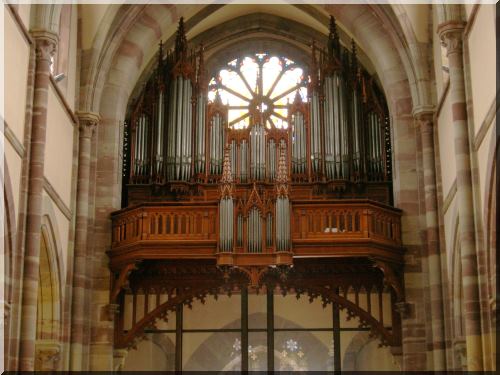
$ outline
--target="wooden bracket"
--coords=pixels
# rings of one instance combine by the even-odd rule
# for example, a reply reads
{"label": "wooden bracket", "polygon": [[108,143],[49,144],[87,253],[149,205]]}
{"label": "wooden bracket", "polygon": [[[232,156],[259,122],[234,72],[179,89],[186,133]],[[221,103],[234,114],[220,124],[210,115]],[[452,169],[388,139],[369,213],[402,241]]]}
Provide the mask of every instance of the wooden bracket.
{"label": "wooden bracket", "polygon": [[122,268],[118,274],[118,277],[114,280],[111,292],[110,301],[111,305],[117,303],[118,296],[126,284],[127,284],[129,273],[138,268],[136,263],[131,263],[126,265]]}
{"label": "wooden bracket", "polygon": [[374,267],[382,271],[384,278],[384,284],[390,287],[394,290],[396,297],[396,302],[400,302],[404,301],[404,289],[403,284],[401,278],[397,274],[392,265],[386,262],[379,260],[374,260]]}

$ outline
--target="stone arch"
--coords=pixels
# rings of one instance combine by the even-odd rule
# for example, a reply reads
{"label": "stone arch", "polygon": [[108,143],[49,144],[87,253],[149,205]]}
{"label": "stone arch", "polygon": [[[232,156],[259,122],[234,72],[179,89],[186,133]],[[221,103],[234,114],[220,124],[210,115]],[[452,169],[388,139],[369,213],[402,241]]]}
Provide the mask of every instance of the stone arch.
{"label": "stone arch", "polygon": [[62,4],[36,4],[32,5],[30,25],[30,31],[35,33],[41,31],[45,32],[49,32],[55,35],[58,35],[60,18],[61,14]]}
{"label": "stone arch", "polygon": [[[385,92],[394,129],[395,181],[394,185],[396,206],[405,209],[407,214],[418,215],[417,209],[411,208],[415,202],[409,190],[400,187],[400,180],[416,181],[415,164],[415,136],[413,132],[412,99],[411,82],[418,80],[414,73],[408,74],[397,51],[406,48],[402,41],[396,46],[391,36],[372,13],[371,8],[364,6],[349,7],[337,6],[325,8],[336,16],[347,28],[355,31],[354,35],[376,66],[376,70]],[[102,63],[93,76],[88,77],[89,87],[82,89],[87,97],[84,102],[91,103],[95,112],[100,112],[103,121],[99,130],[104,132],[108,125],[115,129],[106,133],[114,139],[103,139],[104,134],[99,137],[105,145],[110,145],[111,154],[105,156],[114,159],[121,153],[120,148],[122,129],[127,104],[136,82],[140,75],[143,57],[151,55],[151,50],[161,36],[161,31],[156,31],[159,20],[149,20],[150,32],[147,37],[139,38],[137,29],[134,30],[130,23],[134,20],[140,25],[141,13],[146,8],[140,8],[123,15],[127,19],[128,29],[126,34],[124,22],[121,23],[120,36],[113,36],[113,40],[109,42],[110,48],[106,51],[97,52]],[[357,30],[353,22],[358,19],[371,27]],[[181,10],[169,7],[171,19],[182,15]],[[119,173],[120,160],[116,160],[110,174],[115,175]],[[414,230],[410,233],[415,237],[414,241],[419,242]],[[90,85],[93,91],[92,95],[88,96]],[[148,43],[139,45],[140,40]],[[143,35],[145,26],[141,26]],[[377,43],[371,43],[375,38]]]}
{"label": "stone arch", "polygon": [[5,357],[7,359],[14,343],[10,341],[11,333],[10,331],[12,327],[11,320],[10,308],[12,304],[14,283],[15,283],[14,276],[16,240],[16,224],[14,200],[10,176],[7,163],[3,163],[3,168],[0,168],[0,183],[3,187],[3,198],[0,204],[0,208],[4,213],[4,220],[3,227],[0,231],[3,237],[3,251],[1,251],[4,262],[4,269],[2,274],[0,290],[3,300],[0,300],[3,311],[3,323],[1,331],[4,339]]}
{"label": "stone arch", "polygon": [[[237,342],[239,334],[224,334],[214,333],[205,339],[192,354],[186,363],[186,367],[187,371],[199,371],[205,368],[207,361],[214,361],[220,364],[222,371],[239,371],[239,366],[241,363],[241,356],[238,356],[238,347]],[[329,348],[319,339],[310,332],[305,331],[303,332],[290,333],[290,337],[296,339],[299,346],[316,348],[316,350],[308,352],[304,358],[304,362],[311,366],[318,365],[318,370],[324,368],[318,364],[328,359]],[[263,337],[254,339],[253,345],[256,349],[256,361],[266,357],[266,350],[260,350],[266,347],[266,339]],[[294,322],[283,318],[279,316],[274,317],[275,326],[292,327],[299,329],[304,328],[299,326]],[[239,324],[239,319],[228,324],[222,328],[233,328]],[[275,357],[280,357],[281,347],[275,347]],[[265,364],[260,363],[257,370],[262,371],[266,371]],[[288,368],[277,371],[290,371],[289,366]],[[283,364],[291,366],[292,362]],[[276,360],[274,365],[279,366]],[[307,356],[313,356],[308,359]],[[333,362],[331,366],[333,370]],[[303,368],[302,371],[307,370]]]}
{"label": "stone arch", "polygon": [[59,260],[55,237],[53,227],[48,216],[44,216],[42,219],[40,251],[39,282],[37,294],[36,339],[35,345],[36,351],[35,370],[55,370],[58,368],[61,351],[60,343],[62,323],[62,296]]}
{"label": "stone arch", "polygon": [[73,10],[71,4],[63,4],[61,7],[59,20],[57,32],[59,40],[58,45],[58,49],[56,52],[54,61],[53,72],[56,75],[62,73],[68,74],[69,55],[70,47],[70,42],[71,20]]}
{"label": "stone arch", "polygon": [[[162,356],[164,361],[159,361],[156,359],[152,364],[153,368],[148,368],[149,371],[175,371],[175,343],[163,333],[153,333],[151,334],[147,334],[148,340],[142,341],[133,349],[126,350],[126,355],[122,358],[123,364],[118,371],[125,371],[144,370],[144,368],[139,368],[135,363],[135,367],[131,367],[130,363],[136,360],[140,361],[144,356],[148,345],[155,345],[148,348],[152,351],[152,355],[154,351]],[[159,367],[157,362],[161,362]],[[159,350],[162,353],[158,353]]]}
{"label": "stone arch", "polygon": [[466,359],[465,332],[463,310],[463,292],[462,273],[461,252],[458,216],[456,216],[453,225],[454,231],[452,244],[451,265],[450,269],[451,271],[450,277],[451,285],[451,319],[452,325],[451,329],[452,333],[453,361],[455,369],[460,370],[467,370]]}
{"label": "stone arch", "polygon": [[496,347],[493,341],[496,338],[494,333],[497,332],[497,316],[498,310],[497,291],[497,238],[498,234],[497,230],[498,218],[497,210],[499,190],[497,168],[498,151],[500,146],[500,142],[498,136],[492,135],[490,140],[486,170],[483,214],[484,232],[484,256],[482,256],[482,267],[480,267],[486,275],[486,296],[488,300],[487,317],[487,322],[483,328],[486,334],[490,333],[492,353],[491,358],[496,358]]}
{"label": "stone arch", "polygon": [[[100,114],[101,120],[98,130],[97,170],[96,193],[99,199],[96,203],[96,222],[104,224],[96,227],[95,256],[102,258],[101,267],[96,271],[101,285],[110,276],[105,264],[105,253],[111,241],[111,232],[109,226],[109,214],[120,207],[123,128],[127,106],[134,87],[144,68],[143,59],[152,61],[158,40],[165,36],[165,22],[169,25],[172,34],[175,30],[176,19],[187,14],[186,7],[170,5],[159,8],[158,15],[147,13],[148,6],[131,6],[119,9],[107,34],[98,38],[106,42],[89,56],[89,72],[82,72],[81,103],[84,108]],[[335,5],[324,6],[325,12],[320,12],[315,8],[316,13],[325,17],[332,13],[341,25],[348,29],[373,63],[387,100],[392,124],[393,150],[393,185],[395,206],[403,210],[402,223],[402,238],[409,257],[420,259],[422,248],[420,221],[416,149],[416,136],[412,112],[415,92],[411,87],[412,83],[419,81],[418,70],[412,70],[402,60],[400,53],[408,48],[405,38],[393,22],[383,23],[375,12],[381,5],[359,5],[352,7]],[[425,331],[424,322],[420,320],[420,300],[422,291],[417,287],[411,289],[406,296],[408,302],[414,302],[418,311],[412,325],[419,328],[411,332]],[[403,352],[425,353],[425,333],[412,335],[407,347],[403,341]],[[109,304],[109,292],[104,290],[95,290],[93,300],[97,307]],[[202,14],[206,17],[218,8],[205,7],[186,21],[187,25]],[[110,326],[106,331],[111,343],[113,332]],[[409,272],[421,273],[420,268]],[[412,56],[404,52],[410,61]],[[426,366],[422,360],[421,369]]]}
{"label": "stone arch", "polygon": [[[344,353],[342,364],[342,371],[361,371],[366,369],[364,368],[360,368],[359,360],[360,360],[359,356],[362,354],[363,350],[371,350],[370,346],[374,343],[376,343],[376,340],[370,336],[368,332],[359,332],[352,338]],[[388,371],[393,370],[399,371],[400,369],[393,355],[393,368],[384,369]]]}

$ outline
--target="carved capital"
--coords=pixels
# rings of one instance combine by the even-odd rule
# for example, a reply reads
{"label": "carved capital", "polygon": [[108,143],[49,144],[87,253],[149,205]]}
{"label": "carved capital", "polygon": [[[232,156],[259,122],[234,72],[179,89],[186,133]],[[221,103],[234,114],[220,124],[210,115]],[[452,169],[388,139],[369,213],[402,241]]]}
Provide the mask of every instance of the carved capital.
{"label": "carved capital", "polygon": [[35,349],[36,353],[35,359],[36,363],[35,368],[40,371],[53,371],[57,369],[60,358],[61,348],[59,344],[54,342],[37,342]]}
{"label": "carved capital", "polygon": [[8,302],[4,300],[0,300],[0,306],[1,304],[4,312],[4,316],[5,324],[10,316],[11,310],[11,304]]}
{"label": "carved capital", "polygon": [[103,318],[102,320],[110,321],[114,321],[116,315],[118,314],[119,310],[119,305],[117,304],[108,304],[103,306],[102,310],[103,314]]}
{"label": "carved capital", "polygon": [[395,307],[396,311],[400,314],[401,318],[406,319],[410,317],[411,313],[411,306],[409,303],[405,302],[397,302],[396,304],[395,302]]}
{"label": "carved capital", "polygon": [[421,132],[432,132],[433,125],[434,111],[434,106],[418,106],[413,109],[412,113],[414,118],[418,122]]}
{"label": "carved capital", "polygon": [[30,32],[35,40],[35,48],[36,56],[37,60],[44,60],[50,62],[52,57],[56,51],[56,47],[58,42],[58,38],[56,34],[50,32],[44,31],[39,31],[35,30]]}
{"label": "carved capital", "polygon": [[438,25],[438,33],[443,46],[447,48],[447,57],[451,54],[458,53],[462,53],[463,41],[463,33],[465,25],[463,22],[457,21],[451,21]]}
{"label": "carved capital", "polygon": [[76,112],[76,116],[78,117],[78,121],[80,133],[80,137],[85,138],[91,138],[100,120],[100,116],[98,114],[91,112]]}

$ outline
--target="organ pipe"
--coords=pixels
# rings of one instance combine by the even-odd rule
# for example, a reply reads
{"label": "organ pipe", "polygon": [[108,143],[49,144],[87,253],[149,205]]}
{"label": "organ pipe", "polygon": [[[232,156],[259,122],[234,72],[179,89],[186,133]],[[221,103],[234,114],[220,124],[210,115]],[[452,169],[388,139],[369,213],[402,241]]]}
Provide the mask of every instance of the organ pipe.
{"label": "organ pipe", "polygon": [[290,205],[288,195],[288,178],[286,156],[286,147],[284,143],[280,143],[280,153],[277,177],[275,182],[277,198],[275,206],[276,228],[276,251],[288,251],[290,248]]}
{"label": "organ pipe", "polygon": [[205,136],[206,114],[206,97],[204,93],[200,92],[196,104],[196,122],[197,126],[195,144],[196,144],[195,165],[195,174],[205,174]]}
{"label": "organ pipe", "polygon": [[226,252],[231,252],[233,248],[233,234],[234,212],[232,194],[232,184],[233,182],[231,170],[230,153],[230,148],[226,146],[224,155],[223,172],[221,179],[221,199],[219,203],[219,251]]}

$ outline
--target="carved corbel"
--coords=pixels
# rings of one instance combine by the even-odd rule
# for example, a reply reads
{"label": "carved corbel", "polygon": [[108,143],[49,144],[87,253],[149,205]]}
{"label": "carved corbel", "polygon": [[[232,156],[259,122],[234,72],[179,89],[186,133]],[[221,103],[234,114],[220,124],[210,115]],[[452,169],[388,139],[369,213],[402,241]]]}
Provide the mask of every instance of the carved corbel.
{"label": "carved corbel", "polygon": [[393,268],[394,266],[386,262],[379,260],[374,260],[374,267],[382,271],[384,278],[384,284],[392,288],[396,295],[396,301],[400,302],[404,301],[404,290],[403,285],[401,279]]}
{"label": "carved corbel", "polygon": [[401,318],[406,319],[410,317],[411,315],[411,307],[410,303],[409,303],[402,301],[403,302],[399,302],[395,303],[395,307],[396,311],[400,314]]}
{"label": "carved corbel", "polygon": [[39,371],[53,371],[57,370],[59,360],[60,360],[61,347],[59,343],[53,342],[52,341],[42,342],[38,341],[35,345],[35,362],[36,360],[35,368]]}
{"label": "carved corbel", "polygon": [[102,319],[100,320],[113,322],[115,317],[119,312],[119,306],[120,305],[111,303],[103,306],[101,312],[102,310]]}
{"label": "carved corbel", "polygon": [[131,263],[126,265],[122,268],[118,274],[117,278],[114,280],[112,289],[110,297],[110,303],[112,304],[116,303],[119,295],[124,288],[128,283],[128,279],[129,275],[132,271],[137,269],[137,263]]}

